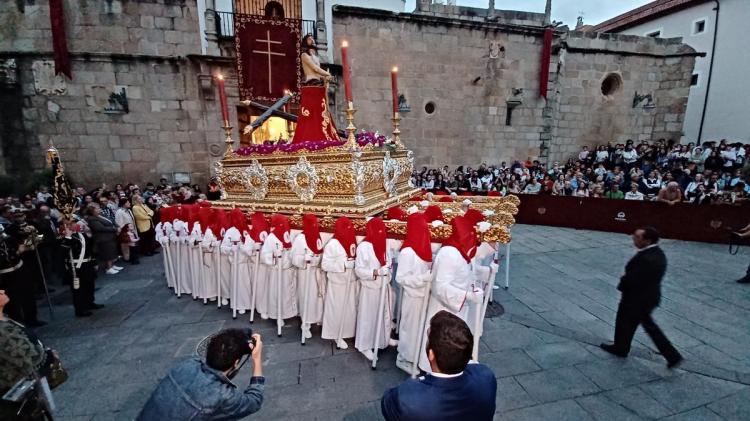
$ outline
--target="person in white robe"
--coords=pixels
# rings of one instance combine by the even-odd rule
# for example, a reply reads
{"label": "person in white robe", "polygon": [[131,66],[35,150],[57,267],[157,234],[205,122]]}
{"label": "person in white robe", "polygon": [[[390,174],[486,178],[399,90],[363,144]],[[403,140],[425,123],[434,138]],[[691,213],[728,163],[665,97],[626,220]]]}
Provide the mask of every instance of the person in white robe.
{"label": "person in white robe", "polygon": [[201,280],[201,252],[202,232],[200,223],[194,222],[192,230],[187,242],[187,253],[189,254],[190,268],[189,267],[192,293],[194,299],[203,298],[204,296],[202,289],[203,286]]}
{"label": "person in white robe", "polygon": [[341,217],[335,222],[334,236],[326,244],[324,248],[321,263],[321,269],[326,272],[327,282],[324,305],[322,331],[321,338],[336,341],[336,346],[341,349],[347,349],[348,345],[344,339],[353,337],[355,333],[357,310],[357,284],[354,274],[356,247],[356,238],[353,224],[347,217]]}
{"label": "person in white robe", "polygon": [[360,284],[355,340],[355,348],[359,351],[369,360],[373,361],[375,349],[383,349],[389,346],[392,328],[394,296],[390,283],[391,257],[387,251],[386,238],[386,228],[382,219],[377,217],[369,220],[366,225],[366,235],[363,241],[357,246],[355,262],[355,272]]}
{"label": "person in white robe", "polygon": [[230,304],[234,298],[235,286],[235,278],[237,269],[234,265],[235,257],[235,252],[239,253],[239,244],[241,240],[241,234],[237,228],[231,227],[225,231],[220,245],[221,261],[220,273],[221,277],[221,294],[223,305]]}
{"label": "person in white robe", "polygon": [[[265,302],[266,313],[261,312],[261,317],[281,320],[280,324],[283,326],[283,320],[297,316],[298,312],[297,305],[296,280],[291,262],[291,235],[288,217],[276,213],[271,219],[271,230],[260,251],[260,261],[266,268],[266,275],[268,279]],[[263,301],[263,296],[258,296],[259,300]]]}
{"label": "person in white robe", "polygon": [[[257,249],[258,263],[253,262],[253,275],[252,279],[253,285],[252,290],[251,309],[258,312],[264,319],[268,319],[267,292],[271,267],[264,264],[260,261],[260,251],[268,237],[270,231],[270,227],[267,220],[262,212],[255,212],[251,217],[251,229],[250,234],[252,239],[257,245]],[[253,316],[251,313],[251,321]]]}
{"label": "person in white robe", "polygon": [[310,325],[322,322],[326,280],[325,275],[320,269],[321,255],[323,251],[323,244],[320,235],[318,220],[314,214],[304,214],[303,219],[303,232],[297,235],[293,241],[291,251],[292,263],[297,269],[297,278],[298,306],[300,315],[302,332],[305,338],[311,338]]}
{"label": "person in white robe", "polygon": [[168,222],[163,223],[159,222],[155,228],[155,239],[161,246],[164,251],[163,255],[164,269],[168,288],[174,288],[174,277],[172,267],[170,244],[170,236],[172,232],[172,224]]}
{"label": "person in white robe", "polygon": [[188,253],[187,243],[189,235],[187,222],[177,219],[173,223],[173,231],[170,240],[173,252],[172,255],[173,266],[176,276],[176,286],[175,293],[179,296],[182,294],[192,294],[190,272],[190,259]]}
{"label": "person in white robe", "polygon": [[441,310],[446,310],[458,316],[470,326],[474,323],[469,317],[469,305],[482,304],[482,290],[477,286],[477,282],[470,263],[472,258],[476,252],[477,242],[474,226],[463,216],[457,216],[451,221],[452,231],[451,237],[445,241],[438,252],[432,267],[433,277],[428,307],[425,319],[425,324],[421,327],[422,334],[419,368],[426,372],[431,373],[431,368],[425,352],[426,342],[426,326],[434,315]]}
{"label": "person in white robe", "polygon": [[218,291],[217,270],[216,272],[220,242],[216,237],[210,227],[207,227],[205,231],[201,245],[202,254],[201,261],[201,284],[202,298],[213,301],[217,299]]}
{"label": "person in white robe", "polygon": [[410,374],[414,371],[414,363],[415,351],[420,347],[421,333],[421,328],[425,323],[424,319],[426,310],[425,305],[425,297],[431,276],[431,267],[433,259],[430,236],[430,231],[424,214],[416,213],[409,216],[407,220],[406,236],[398,257],[398,270],[396,276],[396,281],[403,291],[400,309],[398,354],[395,365]]}
{"label": "person in white robe", "polygon": [[238,260],[236,267],[235,289],[232,297],[234,301],[230,301],[231,308],[242,314],[251,309],[252,303],[252,290],[254,271],[254,263],[260,248],[258,244],[254,241],[248,232],[243,232],[244,241],[239,246],[239,250],[236,254]]}

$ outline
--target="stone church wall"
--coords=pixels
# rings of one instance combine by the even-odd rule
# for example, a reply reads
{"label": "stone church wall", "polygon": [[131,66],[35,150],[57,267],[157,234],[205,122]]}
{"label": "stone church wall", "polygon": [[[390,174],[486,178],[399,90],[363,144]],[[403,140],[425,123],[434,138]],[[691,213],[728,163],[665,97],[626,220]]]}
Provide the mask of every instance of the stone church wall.
{"label": "stone church wall", "polygon": [[[44,168],[45,151],[51,139],[60,151],[64,164],[77,183],[90,187],[102,183],[157,181],[163,174],[170,178],[175,172],[190,173],[193,182],[205,183],[210,175],[211,163],[223,154],[224,148],[218,100],[210,75],[220,71],[227,75],[227,89],[231,104],[237,102],[236,78],[232,59],[201,56],[196,0],[115,0],[109,1],[73,0],[64,2],[67,34],[72,67],[73,80],[53,75],[51,35],[48,3],[27,1],[0,3],[0,20],[10,24],[0,29],[0,68],[12,68],[13,80],[0,78],[0,94],[5,111],[17,119],[0,118],[0,126],[5,174],[20,175]],[[126,91],[129,113],[105,113],[110,94]]]}
{"label": "stone church wall", "polygon": [[[418,165],[475,165],[481,162],[496,163],[518,159],[564,160],[576,153],[581,146],[628,139],[667,137],[679,140],[695,51],[675,40],[655,40],[646,38],[574,33],[555,35],[547,102],[538,94],[543,28],[513,26],[433,16],[402,14],[338,6],[334,10],[333,31],[337,46],[345,39],[349,41],[357,127],[390,131],[391,92],[389,70],[394,65],[399,66],[399,87],[412,109],[403,116],[401,131],[405,144],[414,150]],[[601,82],[610,73],[617,73],[622,79],[620,90],[607,98],[601,93]],[[641,94],[651,93],[656,104],[655,108],[632,107],[635,91]],[[506,125],[507,101],[520,98],[522,103],[512,110],[511,125]],[[435,104],[435,112],[429,115],[424,108],[429,103]],[[547,157],[540,153],[543,143],[549,148]],[[337,106],[341,111],[344,104],[339,91]],[[340,53],[336,46],[335,61],[340,62]]]}

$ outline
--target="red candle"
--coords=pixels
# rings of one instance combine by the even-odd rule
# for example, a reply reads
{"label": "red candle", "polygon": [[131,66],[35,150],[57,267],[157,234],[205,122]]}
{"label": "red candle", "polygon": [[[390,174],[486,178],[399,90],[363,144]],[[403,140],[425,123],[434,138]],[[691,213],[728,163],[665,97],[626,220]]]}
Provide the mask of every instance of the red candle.
{"label": "red candle", "polygon": [[228,107],[225,89],[225,84],[223,75],[219,74],[217,76],[217,81],[219,92],[221,112],[222,112],[222,117],[224,124],[229,125],[229,116]]}
{"label": "red candle", "polygon": [[398,67],[393,67],[391,73],[392,97],[393,114],[395,115],[398,111],[398,94],[397,77]]}
{"label": "red candle", "polygon": [[347,103],[352,103],[351,77],[349,64],[348,57],[348,44],[347,40],[342,42],[341,53],[342,59],[343,75],[345,92],[345,96]]}

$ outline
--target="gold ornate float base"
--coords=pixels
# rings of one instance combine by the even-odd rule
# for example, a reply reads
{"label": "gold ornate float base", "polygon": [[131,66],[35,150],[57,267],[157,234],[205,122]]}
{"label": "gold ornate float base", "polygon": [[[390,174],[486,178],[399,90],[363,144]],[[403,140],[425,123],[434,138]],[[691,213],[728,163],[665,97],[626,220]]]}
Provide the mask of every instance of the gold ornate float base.
{"label": "gold ornate float base", "polygon": [[420,192],[408,184],[415,165],[412,152],[403,148],[391,149],[380,149],[369,146],[361,149],[352,149],[345,147],[331,148],[320,151],[277,152],[265,155],[240,156],[236,154],[228,155],[217,164],[216,170],[225,198],[213,205],[222,208],[240,208],[244,210],[295,215],[311,213],[321,216],[346,216],[354,218],[363,218],[377,214],[393,206],[401,204]]}

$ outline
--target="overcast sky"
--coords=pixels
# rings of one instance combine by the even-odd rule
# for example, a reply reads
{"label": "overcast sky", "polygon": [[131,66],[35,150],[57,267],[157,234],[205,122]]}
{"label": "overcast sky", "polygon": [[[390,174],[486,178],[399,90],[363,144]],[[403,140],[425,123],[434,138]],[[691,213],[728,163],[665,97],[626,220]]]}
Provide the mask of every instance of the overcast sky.
{"label": "overcast sky", "polygon": [[[563,22],[573,28],[576,22],[577,16],[582,15],[586,24],[596,24],[630,10],[650,2],[654,0],[552,0],[552,19]],[[495,0],[496,9],[527,11],[543,13],[546,0]],[[458,6],[467,6],[488,8],[489,0],[457,0]],[[406,11],[411,13],[415,8],[416,0],[406,0]],[[448,0],[443,0],[444,4]]]}

